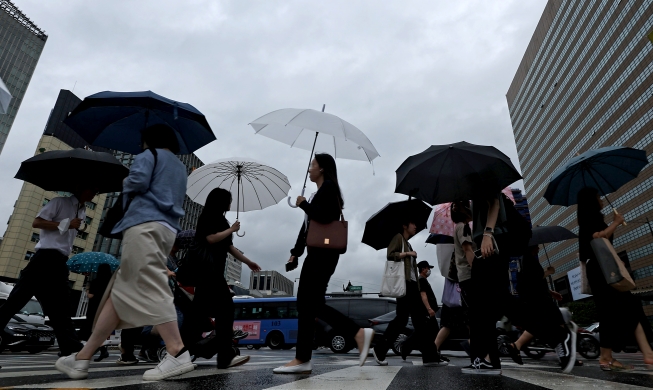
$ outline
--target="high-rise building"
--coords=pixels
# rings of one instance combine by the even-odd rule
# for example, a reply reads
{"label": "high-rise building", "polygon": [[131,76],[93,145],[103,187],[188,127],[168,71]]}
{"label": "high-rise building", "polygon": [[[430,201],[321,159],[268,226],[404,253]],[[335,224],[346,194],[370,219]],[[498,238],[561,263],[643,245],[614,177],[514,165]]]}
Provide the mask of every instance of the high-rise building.
{"label": "high-rise building", "polygon": [[13,96],[6,114],[0,116],[0,153],[1,153],[28,86],[48,37],[45,33],[9,0],[0,0],[0,76]]}
{"label": "high-rise building", "polygon": [[[576,207],[550,206],[543,196],[553,172],[578,153],[607,146],[626,146],[646,150],[649,156],[653,150],[653,46],[647,37],[653,28],[653,0],[594,1],[549,0],[508,91],[507,98],[514,135],[530,208],[533,225],[561,225],[577,233]],[[653,238],[645,217],[653,220],[653,168],[649,162],[637,178],[609,196],[610,201],[630,222],[627,226],[618,228],[613,245],[623,258],[629,261],[638,285],[642,287],[653,284]],[[564,278],[567,272],[579,266],[577,239],[546,245],[552,264],[556,269],[555,279]],[[645,302],[645,314],[653,320],[653,305]],[[607,216],[612,210],[607,206],[603,211]]]}
{"label": "high-rise building", "polygon": [[241,284],[242,266],[242,262],[238,260],[232,255],[228,253],[225,265],[224,276],[227,283],[231,285],[234,284]]}
{"label": "high-rise building", "polygon": [[276,271],[262,271],[258,272],[251,272],[250,276],[249,291],[251,296],[293,296],[294,292],[294,283],[290,280]]}

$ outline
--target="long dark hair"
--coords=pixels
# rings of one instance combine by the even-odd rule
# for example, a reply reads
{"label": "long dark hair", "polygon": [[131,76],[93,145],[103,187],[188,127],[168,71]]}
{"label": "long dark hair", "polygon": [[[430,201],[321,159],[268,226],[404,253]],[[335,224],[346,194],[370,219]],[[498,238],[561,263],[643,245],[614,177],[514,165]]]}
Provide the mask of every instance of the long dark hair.
{"label": "long dark hair", "polygon": [[96,276],[91,282],[99,286],[107,286],[112,276],[112,272],[111,268],[109,264],[100,264],[97,271]]}
{"label": "long dark hair", "polygon": [[460,223],[464,223],[465,225],[463,232],[463,236],[471,236],[471,229],[468,222],[471,216],[463,211],[462,210],[466,209],[470,209],[470,201],[458,201],[456,202],[452,202],[450,206],[450,212],[452,221],[456,224]]}
{"label": "long dark hair", "polygon": [[335,184],[338,191],[338,194],[341,207],[344,208],[344,202],[341,190],[338,181],[336,164],[334,159],[331,155],[324,153],[319,153],[314,156],[319,166],[322,171],[325,180],[330,180]]}
{"label": "long dark hair", "polygon": [[598,200],[598,192],[595,188],[585,187],[578,192],[577,198],[578,202],[577,213],[577,217],[579,226],[587,224],[593,221],[602,221],[604,217],[601,211],[601,206]]}
{"label": "long dark hair", "polygon": [[229,211],[232,200],[232,195],[230,191],[222,188],[215,188],[208,195],[202,212],[198,220],[198,226],[206,219],[214,219],[218,214],[224,215],[228,211]]}
{"label": "long dark hair", "polygon": [[179,143],[174,129],[167,125],[160,123],[148,127],[141,132],[142,142],[147,144],[148,148],[152,148],[169,149],[173,154],[178,154],[180,150]]}

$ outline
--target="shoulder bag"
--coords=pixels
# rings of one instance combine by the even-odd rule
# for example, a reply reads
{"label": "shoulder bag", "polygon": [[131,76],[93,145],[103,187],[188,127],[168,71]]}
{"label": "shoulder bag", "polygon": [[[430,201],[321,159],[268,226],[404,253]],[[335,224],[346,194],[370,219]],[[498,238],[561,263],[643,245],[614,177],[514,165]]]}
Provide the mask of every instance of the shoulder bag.
{"label": "shoulder bag", "polygon": [[462,307],[461,290],[458,283],[453,281],[449,278],[445,278],[445,282],[444,286],[442,299],[442,303],[448,307],[453,308]]}
{"label": "shoulder bag", "polygon": [[596,238],[591,241],[590,244],[607,283],[618,291],[623,292],[633,290],[636,285],[622,260],[618,256],[613,246],[607,238]]}
{"label": "shoulder bag", "polygon": [[209,245],[208,243],[199,243],[197,236],[183,258],[179,260],[179,265],[176,271],[176,280],[184,286],[195,287],[203,283],[205,276],[212,276],[206,274],[210,268],[210,266],[213,262],[213,258],[210,252]]}
{"label": "shoulder bag", "polygon": [[[137,194],[135,193],[130,193],[124,208],[123,206],[125,193],[121,193],[117,198],[112,207],[107,212],[98,230],[98,234],[108,238],[115,238],[122,239],[122,232],[116,233],[111,233],[114,228],[124,217],[130,204]],[[154,157],[154,164],[152,176],[153,177],[157,162],[157,151],[153,148],[149,148]]]}
{"label": "shoulder bag", "polygon": [[[382,281],[380,295],[386,297],[400,298],[406,296],[406,282],[404,261],[394,261],[388,260],[385,265],[385,269]],[[405,252],[405,246],[402,242],[402,252]]]}
{"label": "shoulder bag", "polygon": [[306,238],[306,244],[308,248],[314,248],[331,249],[335,250],[340,254],[346,254],[348,237],[348,223],[344,218],[340,201],[337,197],[338,204],[340,211],[340,219],[326,224],[319,223],[314,220],[310,220],[308,226],[308,230]]}

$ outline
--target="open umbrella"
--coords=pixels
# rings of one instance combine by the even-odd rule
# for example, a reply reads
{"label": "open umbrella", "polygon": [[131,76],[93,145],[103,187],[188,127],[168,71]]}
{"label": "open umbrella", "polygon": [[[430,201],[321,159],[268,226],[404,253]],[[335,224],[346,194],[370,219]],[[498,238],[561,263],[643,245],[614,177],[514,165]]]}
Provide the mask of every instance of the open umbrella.
{"label": "open umbrella", "polygon": [[151,91],[133,92],[119,92],[105,91],[86,97],[70,114],[63,122],[70,127],[91,145],[103,147],[137,155],[142,151],[141,142],[141,132],[146,128],[152,125],[162,123],[167,125],[175,130],[180,149],[179,154],[189,154],[216,139],[204,115],[192,105],[172,100],[159,95]]}
{"label": "open umbrella", "polygon": [[110,153],[92,151],[79,148],[70,150],[58,150],[44,152],[22,162],[19,170],[14,178],[29,182],[46,190],[74,192],[82,185],[89,188],[97,187],[100,193],[122,191],[122,181],[129,174],[129,170],[123,165]]}
{"label": "open umbrella", "polygon": [[[560,226],[538,226],[532,228],[532,236],[529,242],[529,246],[542,245],[549,265],[550,267],[551,264],[545,244],[573,239],[578,237],[577,235],[565,228]],[[549,280],[552,291],[555,291],[552,278],[549,274]]]}
{"label": "open umbrella", "polygon": [[489,146],[476,145],[465,142],[459,142],[451,145],[433,145],[423,152],[406,159],[396,171],[396,185],[395,192],[404,194],[418,198],[432,205],[455,201],[472,199],[485,195],[495,194],[516,181],[522,178],[508,157],[496,148]]}
{"label": "open umbrella", "polygon": [[67,261],[67,265],[70,271],[71,272],[79,274],[87,274],[97,272],[100,264],[108,264],[111,268],[112,272],[116,270],[120,264],[120,261],[110,254],[98,252],[83,252],[73,256]]}
{"label": "open umbrella", "polygon": [[[551,205],[557,205],[568,206],[577,204],[577,195],[580,190],[585,187],[595,188],[602,197],[617,190],[632,179],[636,178],[639,173],[648,163],[646,151],[627,147],[613,146],[588,151],[571,159],[554,173],[546,190],[544,196]],[[611,206],[610,200],[606,197]]]}
{"label": "open umbrella", "polygon": [[7,113],[10,102],[11,102],[12,96],[8,89],[2,80],[1,78],[0,80],[0,114],[5,114]]}
{"label": "open umbrella", "polygon": [[188,178],[187,187],[187,195],[195,202],[204,205],[209,194],[214,188],[222,188],[231,192],[236,204],[237,220],[240,212],[259,210],[276,204],[287,195],[291,187],[287,177],[277,170],[269,166],[248,158],[238,158],[234,157],[215,161],[193,171]]}
{"label": "open umbrella", "polygon": [[188,249],[193,242],[195,237],[196,231],[191,229],[187,230],[181,231],[177,233],[175,244],[180,250],[184,250]]}
{"label": "open umbrella", "polygon": [[415,223],[418,233],[426,228],[426,223],[431,212],[431,208],[418,199],[389,203],[371,217],[366,221],[362,242],[377,250],[379,250],[387,247],[394,236],[400,232],[402,222],[408,216],[411,221]]}
{"label": "open umbrella", "polygon": [[[329,153],[335,158],[340,158],[372,162],[379,155],[374,146],[363,132],[348,122],[334,115],[324,112],[325,106],[323,105],[322,112],[310,109],[283,109],[271,112],[249,123],[257,133],[292,146],[311,151],[308,166],[310,166],[315,150]],[[302,191],[302,196],[304,195],[308,174],[307,172]],[[291,204],[289,196],[288,203],[291,207],[297,207]]]}

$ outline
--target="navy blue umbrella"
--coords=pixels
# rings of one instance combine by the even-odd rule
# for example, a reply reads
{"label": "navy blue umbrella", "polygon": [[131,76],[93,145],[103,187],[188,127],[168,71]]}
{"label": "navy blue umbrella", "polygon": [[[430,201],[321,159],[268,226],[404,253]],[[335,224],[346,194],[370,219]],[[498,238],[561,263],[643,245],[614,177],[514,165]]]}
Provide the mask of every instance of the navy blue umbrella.
{"label": "navy blue umbrella", "polygon": [[613,146],[588,151],[571,159],[554,173],[544,196],[551,205],[557,205],[568,206],[577,204],[577,194],[583,188],[588,187],[595,188],[601,196],[612,193],[631,180],[637,177],[639,173],[648,163],[646,152],[642,150],[625,147]]}
{"label": "navy blue umbrella", "polygon": [[70,127],[91,145],[103,147],[137,155],[142,151],[141,142],[141,132],[146,128],[152,125],[161,123],[172,127],[176,132],[180,148],[179,154],[189,154],[216,139],[204,115],[190,104],[174,101],[149,91],[137,92],[119,92],[105,91],[86,97],[70,114],[63,122]]}

